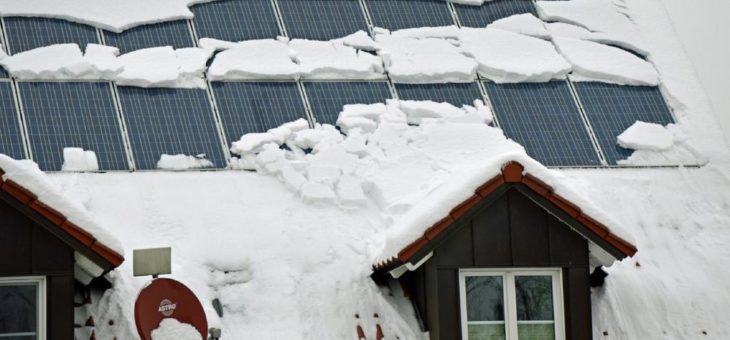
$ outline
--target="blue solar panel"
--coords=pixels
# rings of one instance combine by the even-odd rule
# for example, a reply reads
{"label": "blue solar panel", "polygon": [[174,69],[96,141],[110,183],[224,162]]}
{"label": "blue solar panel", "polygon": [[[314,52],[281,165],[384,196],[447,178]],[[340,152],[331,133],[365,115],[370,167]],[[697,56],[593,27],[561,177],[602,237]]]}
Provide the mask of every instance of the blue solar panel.
{"label": "blue solar panel", "polygon": [[69,22],[64,20],[43,18],[11,17],[3,18],[6,29],[6,34],[8,39],[6,48],[10,54],[14,54],[24,51],[53,44],[66,43],[77,43],[83,50],[88,43],[99,43],[95,28],[85,25]]}
{"label": "blue solar panel", "polygon": [[199,38],[212,38],[229,41],[237,41],[270,38],[274,38],[280,34],[271,0],[226,0],[201,4],[191,7],[195,16],[193,20]]}
{"label": "blue solar panel", "polygon": [[125,53],[140,49],[162,46],[171,46],[175,48],[194,47],[195,43],[190,32],[187,21],[180,20],[140,26],[126,30],[121,33],[116,33],[104,31],[106,45],[118,47],[121,53]]}
{"label": "blue solar panel", "polygon": [[563,81],[553,81],[545,83],[502,84],[485,83],[495,113],[506,136],[523,145],[530,156],[547,166],[600,166],[600,161],[567,83]]}
{"label": "blue solar panel", "polygon": [[632,86],[625,86],[593,82],[575,82],[574,86],[606,159],[611,164],[615,164],[619,160],[625,159],[632,154],[633,150],[624,149],[617,145],[617,137],[637,120],[665,125],[674,122],[671,114],[658,87]]}
{"label": "blue solar panel", "polygon": [[126,122],[131,145],[137,169],[155,169],[162,154],[174,155],[181,154],[193,156],[203,154],[219,169],[226,165],[221,143],[209,100],[206,92],[202,90],[185,89],[118,87],[119,97]]}
{"label": "blue solar panel", "polygon": [[305,82],[304,85],[311,108],[316,119],[319,123],[335,124],[343,106],[347,104],[361,104],[384,103],[386,99],[392,98],[387,82]]}
{"label": "blue solar panel", "polygon": [[29,142],[34,159],[41,169],[51,171],[60,170],[63,163],[63,147],[78,147],[96,152],[100,170],[125,170],[129,169],[117,112],[109,83],[83,82],[72,83],[66,82],[18,82],[20,96],[27,126]]}
{"label": "blue solar panel", "polygon": [[537,16],[534,4],[531,0],[496,0],[486,2],[480,6],[474,6],[454,4],[458,18],[463,27],[484,27],[497,20],[508,17],[513,15],[529,13]]}
{"label": "blue solar panel", "polygon": [[12,88],[12,83],[8,81],[4,81],[0,83],[0,153],[16,159],[25,158],[21,130],[18,119]]}
{"label": "blue solar panel", "polygon": [[483,100],[483,97],[476,83],[451,83],[447,84],[395,84],[400,99],[409,100],[429,100],[437,102],[447,102],[459,107],[463,105],[473,105],[475,99]]}
{"label": "blue solar panel", "polygon": [[328,40],[342,37],[360,30],[367,31],[367,26],[359,0],[343,0],[339,1],[325,0],[278,0],[279,6],[288,35],[293,38],[302,38],[318,40]]}
{"label": "blue solar panel", "polygon": [[390,30],[394,30],[417,27],[442,26],[455,25],[446,1],[440,0],[367,0],[366,3],[374,26],[386,28]]}
{"label": "blue solar panel", "polygon": [[264,132],[269,129],[277,127],[284,123],[296,120],[300,118],[306,118],[304,106],[296,83],[292,82],[212,82],[219,114],[227,139],[228,146],[233,141],[238,141],[243,134],[255,132]]}

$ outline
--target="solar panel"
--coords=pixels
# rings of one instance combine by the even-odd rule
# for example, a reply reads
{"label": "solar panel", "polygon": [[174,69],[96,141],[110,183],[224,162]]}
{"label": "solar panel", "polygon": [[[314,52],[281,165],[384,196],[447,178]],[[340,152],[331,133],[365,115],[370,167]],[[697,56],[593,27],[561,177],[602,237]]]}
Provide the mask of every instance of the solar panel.
{"label": "solar panel", "polygon": [[343,37],[359,30],[367,31],[367,26],[359,0],[343,0],[339,1],[325,0],[278,0],[279,6],[288,35],[293,38],[301,38],[317,40],[328,40]]}
{"label": "solar panel", "polygon": [[96,29],[90,26],[69,22],[64,20],[44,18],[16,17],[3,17],[5,25],[7,40],[7,47],[9,54],[14,54],[36,48],[61,43],[77,43],[83,50],[88,43],[99,43],[96,32]]}
{"label": "solar panel", "polygon": [[531,0],[495,0],[486,2],[480,6],[474,6],[454,4],[458,18],[463,27],[484,27],[500,19],[508,17],[513,15],[529,13],[537,16],[534,4]]}
{"label": "solar panel", "polygon": [[374,26],[386,28],[390,30],[395,30],[409,28],[442,26],[455,25],[446,1],[440,0],[367,0],[366,3]]}
{"label": "solar panel", "polygon": [[611,164],[616,164],[618,160],[625,159],[632,154],[634,150],[624,149],[617,145],[617,137],[637,120],[665,125],[674,122],[672,115],[658,87],[636,86],[625,86],[593,82],[575,82],[574,86],[606,159]]}
{"label": "solar panel", "polygon": [[530,156],[547,166],[599,166],[600,161],[566,81],[553,81],[546,83],[499,84],[484,82],[496,115],[506,136],[523,145]]}
{"label": "solar panel", "polygon": [[26,121],[30,146],[34,159],[42,170],[53,171],[61,170],[64,147],[78,147],[96,152],[100,170],[128,170],[129,168],[117,112],[109,83],[99,82],[18,82],[20,97]]}
{"label": "solar panel", "polygon": [[265,132],[269,129],[277,127],[284,123],[306,117],[304,106],[296,82],[213,82],[212,86],[215,94],[218,110],[229,147],[233,140],[238,141],[243,134],[255,132]]}
{"label": "solar panel", "polygon": [[335,125],[339,114],[345,104],[362,104],[383,103],[391,97],[387,82],[305,82],[304,85],[310,105],[316,120],[321,123],[325,123]]}
{"label": "solar panel", "polygon": [[16,159],[25,158],[23,147],[23,143],[21,131],[19,124],[12,88],[12,83],[8,81],[4,81],[0,83],[0,153]]}
{"label": "solar panel", "polygon": [[181,154],[195,156],[203,153],[218,168],[224,167],[226,162],[211,106],[206,91],[190,89],[118,87],[120,101],[125,119],[137,169],[155,169],[162,154],[174,155]]}
{"label": "solar panel", "polygon": [[447,102],[459,107],[463,105],[473,105],[474,100],[478,99],[483,101],[483,97],[476,83],[451,83],[447,84],[395,84],[400,99],[409,100],[429,100],[437,102]]}
{"label": "solar panel", "polygon": [[194,47],[195,43],[190,32],[187,21],[181,20],[140,26],[126,30],[120,33],[116,33],[104,31],[106,45],[118,47],[121,53],[125,53],[140,49],[162,46],[171,46],[175,48]]}
{"label": "solar panel", "polygon": [[229,41],[237,41],[270,38],[274,38],[280,34],[271,0],[228,0],[205,3],[193,6],[192,10],[195,16],[193,22],[196,28],[198,38],[212,38]]}

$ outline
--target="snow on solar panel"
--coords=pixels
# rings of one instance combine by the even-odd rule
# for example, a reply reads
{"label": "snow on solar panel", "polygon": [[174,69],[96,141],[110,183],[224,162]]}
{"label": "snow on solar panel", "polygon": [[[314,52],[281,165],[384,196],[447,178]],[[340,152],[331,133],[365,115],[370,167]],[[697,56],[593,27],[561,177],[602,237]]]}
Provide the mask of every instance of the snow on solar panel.
{"label": "snow on solar panel", "polygon": [[400,99],[407,100],[429,100],[437,102],[447,102],[458,107],[465,105],[473,105],[475,99],[484,100],[476,83],[450,83],[448,84],[396,84],[395,87]]}
{"label": "snow on solar panel", "polygon": [[446,1],[440,0],[367,0],[366,3],[374,26],[386,28],[390,30],[394,30],[419,27],[430,27],[455,25]]}
{"label": "snow on solar panel", "polygon": [[528,154],[546,166],[600,166],[600,161],[567,83],[563,80],[544,83],[500,84],[484,82],[496,115],[506,136],[513,139],[525,147]]}
{"label": "snow on solar panel", "polygon": [[22,135],[20,130],[12,88],[12,83],[8,81],[4,81],[0,83],[0,153],[5,154],[16,159],[25,158],[23,147]]}
{"label": "snow on solar panel", "polygon": [[175,48],[194,47],[195,43],[190,32],[187,21],[180,20],[140,26],[126,30],[121,33],[116,33],[104,31],[106,45],[118,47],[121,53],[125,53],[140,49],[163,46],[171,46]]}
{"label": "snow on solar panel", "polygon": [[193,6],[192,10],[195,16],[193,22],[196,28],[198,38],[211,38],[228,41],[237,41],[270,38],[274,38],[280,34],[271,0],[225,0],[205,3]]}
{"label": "snow on solar panel", "polygon": [[28,138],[33,158],[42,170],[53,171],[61,170],[63,163],[63,148],[68,147],[78,147],[95,152],[98,159],[100,170],[128,170],[129,168],[117,112],[109,82],[18,82],[20,97],[27,126]]}
{"label": "snow on solar panel", "polygon": [[18,17],[5,17],[3,19],[6,29],[7,43],[6,47],[10,55],[36,48],[61,43],[77,43],[83,50],[88,43],[99,43],[95,28],[90,26],[74,23],[68,21],[57,19],[40,18]]}
{"label": "snow on solar panel", "polygon": [[205,158],[209,160],[218,168],[223,168],[226,164],[218,131],[216,127],[214,117],[206,91],[189,89],[118,87],[119,98],[124,116],[137,169],[155,169],[162,154],[174,155],[179,154],[194,156],[205,154]]}
{"label": "snow on solar panel", "polygon": [[361,30],[367,31],[367,24],[358,0],[343,0],[339,1],[325,0],[278,0],[279,8],[283,17],[283,21],[289,37],[318,40],[327,40],[340,38]]}
{"label": "snow on solar panel", "polygon": [[500,19],[508,17],[513,15],[529,13],[537,15],[534,3],[530,0],[496,0],[494,1],[486,1],[483,5],[479,6],[464,5],[454,4],[460,23],[463,27],[484,27],[489,24]]}
{"label": "snow on solar panel", "polygon": [[342,110],[343,106],[347,104],[361,104],[384,103],[386,99],[392,98],[387,82],[305,82],[304,85],[307,96],[316,121],[320,123],[335,125],[339,114]]}
{"label": "snow on solar panel", "polygon": [[282,124],[302,118],[306,119],[304,106],[296,82],[213,82],[212,85],[216,100],[218,111],[227,140],[227,145],[230,146],[233,141],[238,141],[242,135],[248,133],[265,132],[269,129],[277,127]]}
{"label": "snow on solar panel", "polygon": [[610,165],[615,165],[620,160],[625,159],[632,154],[633,150],[621,148],[617,143],[617,136],[637,121],[641,121],[665,125],[674,122],[672,115],[658,87],[636,86],[625,86],[594,82],[577,82],[573,84],[606,159]]}

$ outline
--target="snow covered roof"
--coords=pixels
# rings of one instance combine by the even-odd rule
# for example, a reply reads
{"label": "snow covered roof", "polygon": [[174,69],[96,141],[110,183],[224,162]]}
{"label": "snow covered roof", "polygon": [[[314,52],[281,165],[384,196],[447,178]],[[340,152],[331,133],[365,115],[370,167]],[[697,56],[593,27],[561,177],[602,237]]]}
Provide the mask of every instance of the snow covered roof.
{"label": "snow covered roof", "polygon": [[[416,254],[426,254],[435,247],[431,243],[454,224],[461,217],[483,200],[487,199],[500,189],[512,183],[521,183],[547,200],[560,210],[578,221],[585,228],[577,231],[591,242],[592,254],[600,264],[608,266],[616,259],[633,256],[637,251],[635,246],[613,233],[610,229],[581,210],[581,206],[586,207],[587,203],[575,204],[564,198],[549,184],[527,172],[520,163],[511,161],[503,165],[500,173],[479,186],[470,190],[459,185],[461,192],[473,192],[471,196],[454,206],[454,198],[442,195],[441,201],[430,198],[426,200],[427,209],[414,208],[414,213],[418,213],[417,220],[425,219],[443,210],[450,209],[449,213],[426,229],[420,237],[414,238],[405,238],[423,230],[425,226],[408,225],[414,222],[404,217],[405,226],[395,225],[391,229],[398,237],[390,239],[385,252],[380,256],[382,260],[373,266],[377,271],[388,271],[407,263],[413,266],[424,258]],[[424,210],[431,210],[432,214],[424,214]],[[549,182],[556,183],[555,178],[550,178]],[[605,253],[602,259],[599,253]],[[393,254],[393,249],[399,250]],[[402,246],[405,241],[407,245]]]}

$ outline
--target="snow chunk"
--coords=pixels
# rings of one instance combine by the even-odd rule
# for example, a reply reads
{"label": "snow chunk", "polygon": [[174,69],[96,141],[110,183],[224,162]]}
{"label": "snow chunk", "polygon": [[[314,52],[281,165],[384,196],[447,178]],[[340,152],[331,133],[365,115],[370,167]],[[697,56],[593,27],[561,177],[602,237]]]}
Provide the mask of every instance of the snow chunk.
{"label": "snow chunk", "polygon": [[628,40],[614,34],[598,32],[592,32],[582,27],[570,24],[556,22],[554,23],[547,23],[546,26],[552,35],[556,37],[560,37],[573,38],[591,41],[608,45],[620,47],[634,52],[643,56],[647,56],[650,54],[646,46],[636,45],[636,42],[631,39]]}
{"label": "snow chunk", "polygon": [[571,69],[570,65],[559,55],[551,43],[540,39],[497,29],[485,28],[487,29],[462,29],[461,36],[462,43],[461,47],[467,55],[474,57],[478,63],[480,75],[499,83],[534,82],[545,82],[554,79],[564,78]]}
{"label": "snow chunk", "polygon": [[659,76],[652,64],[630,53],[620,49],[592,42],[569,38],[561,38],[555,37],[554,42],[558,49],[569,62],[573,65],[575,80],[595,80],[626,85],[659,85]]}
{"label": "snow chunk", "polygon": [[88,44],[85,49],[85,53],[83,58],[85,62],[89,63],[94,72],[99,75],[100,78],[109,80],[113,80],[122,71],[124,67],[117,59],[120,53],[118,48],[114,47],[95,44]]}
{"label": "snow chunk", "polygon": [[311,165],[308,170],[308,177],[310,181],[320,183],[332,184],[336,182],[339,178],[341,174],[340,168],[335,166],[329,165]]}
{"label": "snow chunk", "polygon": [[375,51],[379,49],[379,45],[371,38],[369,34],[362,30],[356,32],[344,37],[337,39],[331,40],[334,42],[338,42],[351,47],[361,50],[370,51]]}
{"label": "snow chunk", "polygon": [[461,109],[456,107],[449,103],[444,102],[422,101],[401,100],[399,103],[400,110],[406,114],[408,123],[418,125],[422,123],[426,119],[450,118],[462,116],[466,113]]}
{"label": "snow chunk", "polygon": [[352,176],[343,176],[337,184],[336,191],[339,198],[342,203],[346,205],[359,206],[363,206],[367,204],[367,198],[363,191],[362,186],[362,182],[356,178]]}
{"label": "snow chunk", "polygon": [[178,76],[178,87],[188,87],[182,85],[187,84],[191,87],[200,88],[205,88],[205,83],[203,77],[207,67],[207,62],[214,53],[214,49],[198,48],[182,48],[174,51],[177,59],[179,75]]}
{"label": "snow chunk", "polygon": [[100,242],[122,256],[124,253],[124,249],[119,241],[107,231],[107,229],[93,220],[84,206],[78,202],[69,200],[64,195],[64,191],[52,183],[49,179],[46,174],[39,169],[37,164],[29,160],[15,160],[5,155],[0,154],[0,167],[5,173],[2,177],[6,180],[12,180],[30,191],[36,195],[38,199],[61,213],[68,218],[69,221],[82,228],[93,236]]}
{"label": "snow chunk", "polygon": [[237,154],[244,155],[242,154],[257,153],[263,151],[263,146],[270,143],[275,142],[276,138],[273,134],[267,132],[265,133],[249,133],[242,136],[239,141],[233,142],[230,151]]}
{"label": "snow chunk", "polygon": [[665,150],[670,148],[674,143],[674,138],[671,132],[667,130],[667,128],[659,124],[637,121],[630,127],[617,137],[617,141],[620,147],[637,150]]}
{"label": "snow chunk", "polygon": [[301,194],[304,201],[310,203],[317,203],[330,204],[334,202],[337,198],[334,192],[331,187],[325,184],[314,182],[306,182],[301,188]]}
{"label": "snow chunk", "polygon": [[117,75],[116,80],[119,85],[128,86],[149,87],[205,88],[203,77],[207,61],[213,53],[212,49],[188,48],[175,50],[170,46],[165,46],[137,50],[119,56],[118,60],[124,67],[124,71]]}
{"label": "snow chunk", "polygon": [[179,170],[200,169],[213,167],[213,163],[209,160],[206,159],[204,154],[193,156],[181,154],[171,155],[163,154],[157,164],[157,168],[167,170]]}
{"label": "snow chunk", "polygon": [[47,0],[4,0],[0,9],[0,16],[22,16],[59,18],[90,25],[118,33],[129,28],[141,25],[183,19],[193,19],[193,14],[188,7],[194,4],[207,2],[212,0],[157,0],[153,1],[141,0],[67,0],[63,1]]}
{"label": "snow chunk", "polygon": [[68,147],[63,149],[64,162],[62,166],[62,171],[98,171],[99,167],[97,157],[94,151],[86,151],[81,148]]}
{"label": "snow chunk", "polygon": [[202,335],[198,332],[196,328],[189,324],[180,322],[173,318],[165,318],[160,323],[157,329],[153,330],[151,333],[152,340],[202,340]]}
{"label": "snow chunk", "polygon": [[38,48],[22,52],[0,59],[0,64],[14,77],[22,79],[70,79],[79,78],[83,75],[92,71],[91,66],[83,60],[82,53],[77,44],[57,44]]}
{"label": "snow chunk", "polygon": [[236,47],[239,43],[221,40],[217,39],[209,38],[200,38],[198,42],[198,46],[202,48],[209,49],[213,49],[214,51],[218,51],[230,49]]}
{"label": "snow chunk", "polygon": [[428,27],[409,28],[393,31],[390,35],[395,38],[406,38],[423,39],[428,38],[451,39],[458,39],[459,35],[459,28],[454,25],[450,26]]}
{"label": "snow chunk", "polygon": [[254,40],[240,42],[234,47],[219,53],[213,61],[208,72],[210,80],[231,80],[254,79],[298,79],[300,75],[300,68],[292,59],[292,54],[287,43],[272,39]]}
{"label": "snow chunk", "polygon": [[289,44],[290,48],[294,51],[296,60],[304,77],[311,79],[381,79],[385,77],[382,61],[379,57],[365,52],[361,52],[352,47],[346,46],[339,42],[294,39]]}
{"label": "snow chunk", "polygon": [[422,39],[405,38],[383,35],[379,35],[375,38],[383,47],[378,53],[382,58],[392,80],[397,83],[423,83],[446,82],[473,82],[476,78],[477,63],[472,59],[462,54],[458,47],[448,41],[441,39],[426,38]]}
{"label": "snow chunk", "polygon": [[500,19],[488,25],[487,28],[495,28],[522,34],[542,39],[550,39],[552,34],[547,30],[543,21],[530,13],[526,13],[524,14],[519,14]]}

